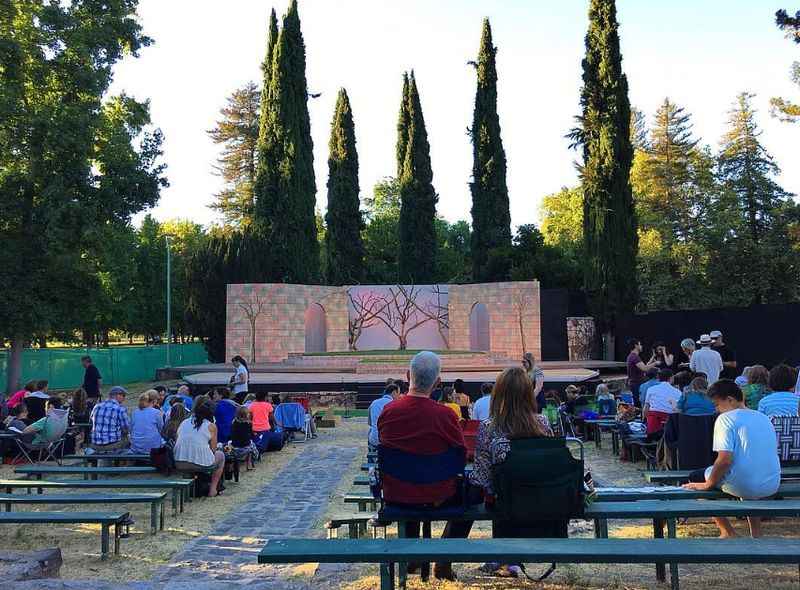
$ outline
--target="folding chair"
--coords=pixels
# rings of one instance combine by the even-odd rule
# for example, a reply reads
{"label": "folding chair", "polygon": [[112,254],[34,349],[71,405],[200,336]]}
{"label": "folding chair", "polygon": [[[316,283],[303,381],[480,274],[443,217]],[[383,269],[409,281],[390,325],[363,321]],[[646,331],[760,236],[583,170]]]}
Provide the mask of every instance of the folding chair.
{"label": "folding chair", "polygon": [[69,411],[65,409],[51,409],[45,419],[51,423],[48,435],[41,441],[35,444],[17,437],[16,442],[20,452],[18,458],[24,456],[29,463],[34,463],[32,456],[37,453],[37,462],[43,462],[42,456],[45,455],[44,461],[54,461],[61,465],[64,452],[65,434],[67,430],[68,424]]}
{"label": "folding chair", "polygon": [[310,415],[306,413],[304,407],[299,403],[290,402],[279,404],[274,413],[276,421],[283,430],[290,433],[292,442],[295,440],[293,435],[297,432],[302,432],[304,436],[303,442],[311,438],[310,425]]}

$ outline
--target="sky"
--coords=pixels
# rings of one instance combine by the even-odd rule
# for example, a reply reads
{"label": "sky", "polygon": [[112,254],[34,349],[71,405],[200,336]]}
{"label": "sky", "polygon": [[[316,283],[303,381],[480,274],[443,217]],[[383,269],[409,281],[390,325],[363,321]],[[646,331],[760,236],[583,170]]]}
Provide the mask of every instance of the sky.
{"label": "sky", "polygon": [[[300,0],[300,14],[306,47],[308,89],[322,96],[309,101],[317,186],[317,208],[325,211],[328,137],[338,88],[347,88],[355,118],[362,202],[377,181],[394,173],[396,130],[403,72],[414,68],[428,131],[439,214],[450,221],[469,219],[472,148],[466,130],[471,123],[476,79],[468,61],[476,58],[483,18],[489,16],[497,48],[499,111],[507,159],[512,225],[538,222],[541,197],[576,183],[575,157],[565,138],[577,113],[589,0]],[[791,62],[800,59],[800,50],[774,26],[774,0],[617,0],[624,70],[628,77],[631,104],[647,113],[649,123],[665,96],[691,112],[695,135],[716,149],[725,128],[728,110],[739,91],[754,92],[763,142],[784,171],[778,181],[789,191],[800,194],[800,169],[797,150],[800,128],[769,117],[769,97],[799,98],[788,76]],[[117,66],[112,91],[150,100],[152,120],[165,134],[164,152],[170,184],[152,213],[159,219],[186,218],[205,224],[221,221],[209,207],[222,182],[212,169],[220,149],[207,135],[230,93],[251,80],[259,82],[266,45],[268,14],[273,5],[281,19],[289,0],[140,0],[139,16],[145,32],[156,41],[137,58],[127,57]]]}

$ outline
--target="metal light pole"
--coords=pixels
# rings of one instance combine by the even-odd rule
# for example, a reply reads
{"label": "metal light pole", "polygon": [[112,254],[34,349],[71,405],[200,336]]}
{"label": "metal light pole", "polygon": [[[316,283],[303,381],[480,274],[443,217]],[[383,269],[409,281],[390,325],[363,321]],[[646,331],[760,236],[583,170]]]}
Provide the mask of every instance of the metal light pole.
{"label": "metal light pole", "polygon": [[170,352],[171,338],[171,264],[170,241],[170,236],[165,235],[166,251],[166,326],[167,332],[166,355],[166,363],[167,367],[171,367],[171,356]]}

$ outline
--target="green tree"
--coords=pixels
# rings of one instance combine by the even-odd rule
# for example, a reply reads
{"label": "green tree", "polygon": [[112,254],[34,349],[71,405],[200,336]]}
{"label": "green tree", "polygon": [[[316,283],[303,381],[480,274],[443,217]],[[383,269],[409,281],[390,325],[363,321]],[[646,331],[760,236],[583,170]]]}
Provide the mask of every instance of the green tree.
{"label": "green tree", "polygon": [[[461,220],[451,224],[441,218],[437,218],[436,223],[438,250],[436,276],[435,283],[465,283],[470,281],[472,276],[471,253],[471,229],[467,221]],[[506,261],[510,258],[509,252],[505,252]]]}
{"label": "green tree", "polygon": [[437,240],[435,227],[437,195],[432,184],[433,176],[430,158],[430,148],[415,77],[412,71],[408,80],[408,90],[404,100],[408,118],[408,133],[404,138],[401,132],[398,137],[398,154],[403,143],[406,147],[401,172],[398,177],[401,203],[399,225],[400,250],[398,264],[400,280],[421,284],[434,281],[436,272]]}
{"label": "green tree", "polygon": [[362,282],[364,271],[364,248],[361,236],[363,222],[360,210],[358,171],[358,159],[352,110],[346,90],[342,87],[338,96],[330,135],[328,167],[329,171],[328,188],[328,205],[325,219],[327,231],[325,235],[327,282],[333,285],[356,284]]}
{"label": "green tree", "polygon": [[110,224],[125,224],[132,214],[154,204],[165,181],[159,160],[161,140],[160,132],[146,133],[149,123],[148,105],[124,96],[103,99],[111,82],[113,65],[126,54],[136,56],[141,48],[151,44],[136,20],[137,0],[108,0],[102,3],[67,0],[55,3],[43,0],[19,0],[0,4],[0,176],[0,281],[5,285],[22,285],[26,288],[7,289],[0,301],[1,336],[12,342],[7,387],[17,386],[23,345],[36,336],[82,325],[78,318],[92,315],[86,310],[96,299],[92,292],[98,283],[89,253]]}
{"label": "green tree", "polygon": [[272,280],[291,282],[314,283],[319,279],[320,260],[315,215],[316,186],[313,165],[313,146],[307,102],[308,96],[305,72],[306,68],[305,50],[296,0],[291,0],[275,45],[271,69],[265,69],[265,82],[268,86],[262,100],[255,190],[257,231],[269,252]]}
{"label": "green tree", "polygon": [[724,190],[714,207],[723,218],[727,231],[721,234],[720,249],[730,249],[741,255],[736,265],[742,268],[742,274],[750,294],[748,304],[791,300],[796,276],[782,276],[781,270],[791,269],[794,265],[785,258],[792,253],[786,249],[788,229],[783,222],[785,208],[793,205],[790,195],[772,179],[781,171],[760,141],[761,132],[758,127],[751,101],[754,95],[741,92],[729,114],[728,130],[723,137],[718,167]]}
{"label": "green tree", "polygon": [[512,280],[538,280],[543,288],[563,288],[576,290],[582,287],[582,277],[581,260],[575,256],[573,247],[566,247],[546,243],[545,238],[536,226],[529,224],[518,226],[514,239],[511,257],[513,262],[511,276]]}
{"label": "green tree", "polygon": [[473,279],[480,282],[486,282],[507,280],[510,269],[508,255],[511,245],[510,212],[508,191],[506,181],[506,159],[501,137],[500,121],[497,111],[497,93],[496,48],[493,44],[489,19],[484,19],[477,62],[473,62],[477,73],[477,86],[472,126],[470,132],[473,149],[473,166],[471,183],[473,228],[472,235],[472,249]]}
{"label": "green tree", "polygon": [[398,256],[399,248],[400,188],[396,178],[388,177],[380,181],[374,186],[372,196],[365,198],[366,218],[366,225],[363,231],[363,240],[365,251],[366,282],[370,284],[394,284],[398,282]]}
{"label": "green tree", "polygon": [[583,151],[582,180],[584,192],[584,209],[585,287],[594,316],[602,331],[613,330],[615,313],[633,311],[637,300],[636,267],[637,237],[637,223],[630,181],[630,172],[633,156],[630,127],[631,117],[627,79],[623,72],[614,0],[591,0],[589,11],[589,28],[585,39],[586,53],[583,63],[583,85],[581,93],[582,114],[579,118],[580,127],[571,134],[575,145],[580,145]]}
{"label": "green tree", "polygon": [[221,111],[222,118],[218,121],[215,127],[208,132],[214,142],[223,146],[222,152],[215,170],[222,178],[225,184],[223,189],[215,195],[215,202],[210,206],[221,213],[226,224],[238,227],[248,227],[252,221],[254,205],[254,188],[257,163],[257,147],[259,132],[259,104],[261,92],[254,82],[250,82],[242,88],[236,90],[227,100],[227,104]]}
{"label": "green tree", "polygon": [[541,232],[545,244],[570,249],[581,250],[583,240],[583,190],[581,186],[571,188],[563,187],[559,192],[547,195],[543,198],[540,206],[541,224]]}
{"label": "green tree", "polygon": [[[771,114],[782,121],[790,123],[800,122],[800,104],[787,99],[777,97],[771,99]],[[776,23],[779,28],[786,32],[787,37],[793,39],[796,43],[800,43],[800,11],[796,12],[794,16],[790,16],[785,9],[776,11]],[[800,88],[800,62],[795,61],[792,65],[791,72],[791,80]]]}
{"label": "green tree", "polygon": [[800,11],[798,11],[792,16],[789,15],[786,10],[782,9],[777,11],[775,15],[777,27],[786,32],[787,36],[793,39],[796,43],[800,44]]}

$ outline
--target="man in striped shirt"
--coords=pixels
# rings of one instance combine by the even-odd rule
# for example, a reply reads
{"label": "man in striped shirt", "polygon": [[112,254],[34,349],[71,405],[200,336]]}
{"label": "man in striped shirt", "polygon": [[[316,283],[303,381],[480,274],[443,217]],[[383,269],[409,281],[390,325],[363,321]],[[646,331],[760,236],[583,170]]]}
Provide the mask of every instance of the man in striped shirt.
{"label": "man in striped shirt", "polygon": [[770,416],[799,416],[800,398],[793,390],[797,376],[793,368],[783,363],[772,368],[769,374],[769,386],[772,392],[761,399],[758,405],[758,411]]}

